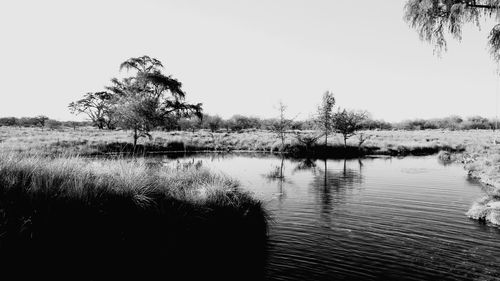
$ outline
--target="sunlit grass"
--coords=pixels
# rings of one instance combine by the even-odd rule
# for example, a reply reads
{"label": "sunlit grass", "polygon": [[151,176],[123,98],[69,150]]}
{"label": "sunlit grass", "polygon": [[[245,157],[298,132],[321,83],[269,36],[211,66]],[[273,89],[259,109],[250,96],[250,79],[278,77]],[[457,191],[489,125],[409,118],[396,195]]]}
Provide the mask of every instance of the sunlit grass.
{"label": "sunlit grass", "polygon": [[[66,152],[83,155],[90,155],[109,152],[131,152],[131,132],[119,130],[113,131],[90,128],[80,128],[76,130],[65,128],[54,130],[43,130],[35,128],[0,127],[0,151],[21,151],[34,153],[38,152],[50,155]],[[152,132],[153,139],[142,139],[138,142],[149,152],[156,151],[252,151],[275,152],[280,151],[281,143],[273,132],[262,130],[249,130],[241,132],[218,132],[198,131],[194,132],[176,131],[172,132],[156,131]],[[371,148],[370,153],[395,155],[417,153],[435,153],[442,149],[453,150],[472,145],[478,141],[482,143],[492,139],[492,131],[452,131],[433,130],[429,131],[367,131],[361,132],[366,139],[362,146]],[[308,135],[318,134],[312,131],[302,131],[300,132],[290,132],[286,135],[285,144],[288,150],[300,147],[295,134]],[[329,138],[328,146],[333,147],[343,147],[341,136],[332,134]],[[348,139],[348,146],[355,149],[360,145],[357,136]],[[319,139],[317,145],[322,147],[322,139]]]}

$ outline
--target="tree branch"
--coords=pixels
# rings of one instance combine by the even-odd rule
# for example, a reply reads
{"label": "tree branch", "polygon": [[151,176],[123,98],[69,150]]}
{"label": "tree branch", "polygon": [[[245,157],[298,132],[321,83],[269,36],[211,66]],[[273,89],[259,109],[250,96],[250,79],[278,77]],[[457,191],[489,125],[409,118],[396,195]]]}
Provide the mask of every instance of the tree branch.
{"label": "tree branch", "polygon": [[476,1],[465,1],[466,7],[469,8],[474,8],[491,9],[499,9],[500,7],[500,6],[491,5],[483,4],[476,4]]}

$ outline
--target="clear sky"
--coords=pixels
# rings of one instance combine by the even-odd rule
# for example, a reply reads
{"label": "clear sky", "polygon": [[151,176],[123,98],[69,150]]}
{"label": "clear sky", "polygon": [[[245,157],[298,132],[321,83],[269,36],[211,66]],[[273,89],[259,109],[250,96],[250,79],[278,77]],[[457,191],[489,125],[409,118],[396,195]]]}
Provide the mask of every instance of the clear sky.
{"label": "clear sky", "polygon": [[227,117],[237,114],[271,117],[277,116],[276,104],[281,100],[288,105],[290,117],[299,114],[300,119],[309,117],[316,107],[324,91],[330,90],[336,95],[338,106],[368,110],[374,118],[395,121],[411,118],[443,117],[453,114],[468,116],[476,114],[488,117],[495,116],[499,81],[497,67],[487,53],[486,37],[493,23],[484,23],[480,32],[475,28],[465,28],[463,42],[449,41],[449,51],[440,58],[433,56],[433,47],[420,41],[416,32],[402,20],[404,0],[363,1],[326,0],[246,0],[113,1],[21,0],[0,2],[0,116],[31,116],[42,114],[61,120],[76,120],[84,118],[72,116],[66,108],[69,102],[79,99],[85,92],[102,90],[111,78],[119,75],[119,64],[130,57],[148,55],[160,59],[166,67],[165,72],[180,80],[189,100],[203,103],[205,112]]}

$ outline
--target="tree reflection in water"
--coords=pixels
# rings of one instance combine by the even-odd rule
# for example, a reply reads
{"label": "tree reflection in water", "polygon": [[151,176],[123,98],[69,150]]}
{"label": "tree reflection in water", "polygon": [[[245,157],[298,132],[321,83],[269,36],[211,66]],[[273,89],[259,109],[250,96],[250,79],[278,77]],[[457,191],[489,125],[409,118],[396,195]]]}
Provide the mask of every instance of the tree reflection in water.
{"label": "tree reflection in water", "polygon": [[[363,163],[361,159],[355,160],[329,160],[325,159],[314,161],[309,159],[305,159],[296,166],[295,170],[305,170],[309,169],[313,174],[313,179],[310,185],[313,187],[313,191],[317,196],[319,205],[321,209],[322,220],[329,225],[332,213],[333,206],[345,202],[347,194],[355,187],[360,185],[363,181],[362,171]],[[328,167],[329,164],[338,164],[334,167]],[[352,165],[358,166],[357,169],[352,169]],[[322,162],[319,166],[317,162]],[[340,164],[340,169],[338,166]]]}
{"label": "tree reflection in water", "polygon": [[285,164],[284,166],[285,161],[285,157],[284,154],[281,154],[280,159],[280,164],[273,167],[271,171],[267,174],[263,176],[268,179],[268,181],[276,182],[278,187],[277,196],[280,202],[286,198],[286,192],[284,188],[283,189],[284,184],[289,183],[290,183],[286,178],[284,172]]}

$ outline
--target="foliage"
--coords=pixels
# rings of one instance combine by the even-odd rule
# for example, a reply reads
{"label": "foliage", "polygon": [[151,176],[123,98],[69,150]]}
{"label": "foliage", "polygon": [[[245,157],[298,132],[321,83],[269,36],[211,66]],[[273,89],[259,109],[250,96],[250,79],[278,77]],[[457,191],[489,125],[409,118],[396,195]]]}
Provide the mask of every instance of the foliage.
{"label": "foliage", "polygon": [[164,125],[165,121],[169,120],[174,117],[179,118],[195,115],[201,118],[202,105],[200,103],[196,104],[190,104],[185,101],[185,94],[181,88],[182,84],[177,80],[162,73],[163,64],[158,60],[145,55],[141,57],[131,58],[120,65],[120,69],[132,70],[136,71],[135,76],[125,78],[120,81],[116,78],[112,79],[112,86],[107,88],[116,95],[116,100],[114,108],[116,112],[119,125],[123,128],[133,130],[134,148],[139,138],[144,137],[151,137],[149,133],[151,130],[158,126]]}
{"label": "foliage", "polygon": [[207,115],[206,114],[203,116],[202,125],[201,123],[202,128],[207,129],[208,129],[212,132],[215,132],[221,128],[223,124],[223,120],[221,117],[217,115],[213,116]]}
{"label": "foliage", "polygon": [[202,125],[200,118],[196,117],[191,117],[189,118],[182,118],[178,119],[177,124],[178,129],[182,131],[189,131],[193,132],[196,130],[201,129]]}
{"label": "foliage", "polygon": [[113,103],[115,102],[114,95],[106,91],[86,93],[83,98],[75,102],[71,102],[68,107],[69,107],[71,113],[76,114],[86,114],[93,124],[95,126],[100,129],[104,129],[106,127],[110,129],[114,128]]}
{"label": "foliage", "polygon": [[44,128],[46,124],[46,122],[50,119],[47,116],[43,115],[39,115],[35,117],[34,120],[36,123],[36,125],[42,128]]}
{"label": "foliage", "polygon": [[0,119],[0,126],[14,126],[18,124],[18,119],[14,117],[3,117],[1,118]]}
{"label": "foliage", "polygon": [[394,126],[390,123],[383,120],[376,120],[369,118],[367,118],[361,122],[361,126],[363,130],[376,130],[374,129],[383,130],[391,130],[393,127]]}
{"label": "foliage", "polygon": [[321,103],[318,107],[315,122],[320,131],[322,132],[325,137],[325,141],[324,145],[326,146],[328,141],[328,135],[332,132],[333,128],[332,118],[333,116],[333,107],[335,104],[335,99],[332,92],[327,91],[323,94]]}
{"label": "foliage", "polygon": [[344,147],[346,147],[348,138],[355,135],[357,131],[362,128],[362,123],[366,118],[367,115],[366,112],[357,112],[350,110],[345,109],[341,110],[340,110],[334,114],[332,118],[334,131],[343,135],[344,143]]}
{"label": "foliage", "polygon": [[[405,6],[405,12],[404,19],[412,28],[416,29],[421,39],[434,45],[435,50],[438,54],[447,49],[446,33],[450,34],[455,39],[461,40],[462,36],[462,29],[465,23],[472,23],[478,27],[480,26],[480,19],[484,17],[500,18],[500,1],[496,0],[409,0]],[[495,61],[500,61],[500,25],[497,24],[490,32],[488,39],[490,53]]]}
{"label": "foliage", "polygon": [[261,121],[259,118],[255,117],[248,117],[241,115],[238,114],[233,116],[228,120],[227,126],[229,130],[240,131],[246,129],[256,128],[260,128],[260,125]]}

